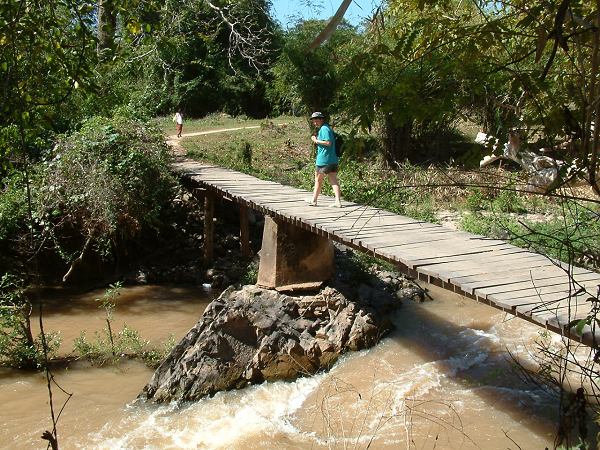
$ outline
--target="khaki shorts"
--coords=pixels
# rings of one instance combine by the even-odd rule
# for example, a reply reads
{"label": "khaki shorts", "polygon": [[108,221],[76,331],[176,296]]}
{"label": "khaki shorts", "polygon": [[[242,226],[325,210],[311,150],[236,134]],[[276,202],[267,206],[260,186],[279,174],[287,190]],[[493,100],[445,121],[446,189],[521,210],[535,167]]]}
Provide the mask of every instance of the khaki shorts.
{"label": "khaki shorts", "polygon": [[316,172],[322,174],[336,173],[338,170],[338,164],[327,164],[329,165],[320,166],[316,165]]}

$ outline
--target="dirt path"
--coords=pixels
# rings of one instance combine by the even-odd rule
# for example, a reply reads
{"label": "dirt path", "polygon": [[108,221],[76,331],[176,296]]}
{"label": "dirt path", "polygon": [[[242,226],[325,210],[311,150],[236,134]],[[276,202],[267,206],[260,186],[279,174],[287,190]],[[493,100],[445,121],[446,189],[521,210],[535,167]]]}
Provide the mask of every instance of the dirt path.
{"label": "dirt path", "polygon": [[229,128],[217,129],[198,132],[187,133],[183,133],[180,139],[176,135],[167,136],[166,142],[173,150],[174,155],[177,157],[182,157],[186,155],[186,152],[180,144],[180,140],[182,138],[189,137],[206,135],[218,133],[235,131],[249,129],[255,129],[260,128],[260,125],[253,126]]}

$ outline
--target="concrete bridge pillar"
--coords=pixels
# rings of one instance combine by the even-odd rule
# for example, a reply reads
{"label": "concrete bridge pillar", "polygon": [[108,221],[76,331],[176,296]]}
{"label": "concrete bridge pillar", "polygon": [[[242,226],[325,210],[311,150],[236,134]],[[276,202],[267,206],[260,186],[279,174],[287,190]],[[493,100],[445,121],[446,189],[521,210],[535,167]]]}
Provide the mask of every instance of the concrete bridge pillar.
{"label": "concrete bridge pillar", "polygon": [[280,290],[298,290],[318,288],[323,282],[331,278],[334,273],[334,254],[332,242],[328,239],[305,230],[280,220],[265,216],[265,220],[257,284],[264,287]]}

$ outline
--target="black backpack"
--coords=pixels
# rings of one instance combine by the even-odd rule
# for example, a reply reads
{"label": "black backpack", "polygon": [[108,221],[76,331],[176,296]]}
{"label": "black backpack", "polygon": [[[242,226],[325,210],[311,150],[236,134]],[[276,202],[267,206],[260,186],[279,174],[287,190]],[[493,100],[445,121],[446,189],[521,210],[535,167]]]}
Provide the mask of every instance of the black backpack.
{"label": "black backpack", "polygon": [[334,132],[335,144],[335,149],[336,155],[338,158],[342,156],[343,155],[343,151],[344,139],[343,135],[337,134],[339,133]]}

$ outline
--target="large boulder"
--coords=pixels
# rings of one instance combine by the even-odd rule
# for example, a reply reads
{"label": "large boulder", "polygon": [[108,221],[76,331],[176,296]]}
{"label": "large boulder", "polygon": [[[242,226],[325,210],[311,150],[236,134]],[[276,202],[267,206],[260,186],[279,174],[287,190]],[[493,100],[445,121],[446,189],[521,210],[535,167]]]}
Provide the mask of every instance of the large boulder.
{"label": "large boulder", "polygon": [[330,367],[344,351],[364,349],[377,343],[389,328],[390,321],[384,317],[401,304],[395,296],[361,292],[361,296],[351,301],[335,289],[328,287],[315,296],[290,296],[254,286],[245,286],[240,290],[228,289],[216,300],[209,305],[200,320],[175,347],[159,367],[139,397],[158,402],[177,400],[193,400],[224,390],[234,389],[266,380],[293,379],[301,375],[307,375]]}

